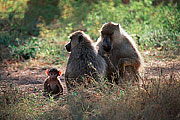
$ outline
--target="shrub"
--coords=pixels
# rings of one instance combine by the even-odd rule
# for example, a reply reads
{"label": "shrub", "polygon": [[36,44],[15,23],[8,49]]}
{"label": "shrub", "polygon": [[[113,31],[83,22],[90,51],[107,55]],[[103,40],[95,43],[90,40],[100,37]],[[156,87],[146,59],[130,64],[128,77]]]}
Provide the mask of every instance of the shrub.
{"label": "shrub", "polygon": [[[35,38],[32,39],[24,43],[24,46],[22,43],[20,46],[14,45],[9,45],[9,46],[11,53],[12,56],[18,58],[20,60],[24,59],[25,60],[32,58],[35,58],[38,46],[39,46],[37,43],[37,39]],[[18,39],[15,40],[18,42]]]}

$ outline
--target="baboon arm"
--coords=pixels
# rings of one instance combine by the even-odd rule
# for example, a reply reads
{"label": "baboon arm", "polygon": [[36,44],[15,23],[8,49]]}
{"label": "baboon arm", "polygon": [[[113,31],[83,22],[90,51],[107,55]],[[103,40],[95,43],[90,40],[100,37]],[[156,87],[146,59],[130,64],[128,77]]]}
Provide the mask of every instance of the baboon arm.
{"label": "baboon arm", "polygon": [[140,61],[136,58],[121,58],[118,63],[118,68],[122,70],[123,71],[125,71],[125,67],[127,66],[131,66],[134,67],[135,70],[139,70],[138,69],[140,65]]}
{"label": "baboon arm", "polygon": [[57,78],[58,82],[58,86],[57,84],[58,90],[56,90],[60,92],[58,93],[53,97],[60,97],[58,96],[63,94],[63,88],[60,81],[60,78]]}
{"label": "baboon arm", "polygon": [[112,63],[110,59],[106,53],[104,56],[103,54],[103,57],[106,62],[106,64],[107,64],[109,69],[113,71],[116,71],[116,68],[115,67]]}
{"label": "baboon arm", "polygon": [[106,62],[106,64],[111,68],[109,69],[115,70],[116,70],[116,69],[107,55],[105,54],[103,57]]}
{"label": "baboon arm", "polygon": [[48,79],[46,79],[44,83],[44,88],[43,95],[46,96],[47,96],[48,92]]}
{"label": "baboon arm", "polygon": [[59,93],[57,94],[62,94],[63,92],[63,87],[60,81],[60,78],[56,78],[58,79],[58,85]]}

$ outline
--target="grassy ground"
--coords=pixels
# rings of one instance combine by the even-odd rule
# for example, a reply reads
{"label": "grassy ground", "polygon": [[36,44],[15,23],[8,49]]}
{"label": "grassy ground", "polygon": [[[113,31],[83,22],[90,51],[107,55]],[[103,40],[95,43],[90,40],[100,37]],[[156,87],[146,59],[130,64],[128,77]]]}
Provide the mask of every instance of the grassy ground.
{"label": "grassy ground", "polygon": [[[173,3],[169,2],[159,4],[156,0],[144,0],[140,1],[132,0],[130,4],[125,5],[116,0],[104,0],[100,2],[95,1],[67,0],[60,1],[54,0],[18,0],[14,1],[0,0],[0,11],[0,40],[0,59],[1,63],[0,80],[0,119],[90,119],[120,119],[124,120],[128,119],[165,120],[176,120],[180,119],[180,58],[179,54],[180,50],[180,9],[178,1]],[[145,60],[144,70],[141,74],[142,80],[141,86],[129,83],[125,84],[123,88],[115,85],[110,85],[105,81],[103,81],[93,88],[83,88],[83,86],[78,87],[66,95],[62,96],[57,100],[44,98],[42,95],[43,85],[43,80],[46,78],[45,69],[54,67],[60,69],[64,72],[69,55],[63,46],[68,42],[68,35],[72,32],[78,29],[84,30],[88,34],[95,40],[99,37],[98,31],[104,23],[109,21],[113,21],[121,24],[124,29],[133,37],[137,44],[139,49]]]}
{"label": "grassy ground", "polygon": [[[145,68],[142,77],[143,84],[139,85],[134,85],[130,83],[124,85],[123,88],[115,85],[113,87],[108,85],[106,82],[102,82],[93,88],[85,88],[82,86],[77,87],[77,88],[65,95],[60,97],[59,100],[48,99],[42,96],[43,86],[43,81],[45,78],[45,70],[51,66],[44,63],[43,68],[41,65],[42,63],[37,60],[30,60],[25,62],[11,63],[4,64],[4,69],[1,75],[1,100],[0,104],[1,110],[0,118],[3,119],[124,119],[149,119],[147,120],[156,119],[170,119],[174,120],[179,119],[180,109],[180,95],[180,71],[180,64],[177,59],[171,60],[153,57],[145,60]],[[63,73],[66,68],[62,68]],[[58,64],[56,67],[54,64],[54,67],[58,68]]]}

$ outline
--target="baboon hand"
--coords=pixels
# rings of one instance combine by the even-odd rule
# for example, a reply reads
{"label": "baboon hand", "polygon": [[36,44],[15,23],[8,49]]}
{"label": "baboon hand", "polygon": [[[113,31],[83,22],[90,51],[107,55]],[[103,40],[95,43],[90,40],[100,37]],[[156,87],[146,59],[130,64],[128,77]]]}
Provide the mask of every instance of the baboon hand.
{"label": "baboon hand", "polygon": [[127,62],[123,59],[120,59],[118,63],[118,68],[120,72],[124,73],[125,71],[125,65],[126,67],[125,62]]}
{"label": "baboon hand", "polygon": [[112,63],[109,57],[109,54],[106,53],[102,56],[106,62],[108,66],[108,69],[112,71],[110,72],[117,72],[117,69],[116,68]]}

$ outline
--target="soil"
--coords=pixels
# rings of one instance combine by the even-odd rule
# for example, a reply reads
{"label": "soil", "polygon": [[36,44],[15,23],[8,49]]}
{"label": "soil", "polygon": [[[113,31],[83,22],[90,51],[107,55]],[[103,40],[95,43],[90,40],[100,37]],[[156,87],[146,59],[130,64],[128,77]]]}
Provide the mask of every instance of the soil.
{"label": "soil", "polygon": [[[1,66],[0,79],[0,83],[1,85],[5,83],[8,84],[13,84],[22,89],[22,91],[38,92],[43,90],[43,85],[44,79],[48,76],[46,76],[45,72],[47,68],[42,66],[40,68],[39,64],[27,67],[27,66],[23,68],[22,62],[6,61]],[[180,79],[180,61],[177,59],[167,60],[163,58],[161,59],[157,59],[153,57],[146,60],[145,59],[144,65],[144,69],[142,73],[142,76],[145,78],[151,79],[155,79],[163,75],[163,77],[168,78],[169,78],[173,75],[175,79]],[[62,80],[61,81],[63,85],[64,89],[66,89],[65,82],[66,81]],[[63,68],[61,68],[62,73],[66,72],[65,71],[65,67]]]}

